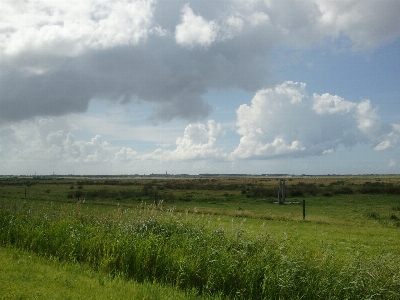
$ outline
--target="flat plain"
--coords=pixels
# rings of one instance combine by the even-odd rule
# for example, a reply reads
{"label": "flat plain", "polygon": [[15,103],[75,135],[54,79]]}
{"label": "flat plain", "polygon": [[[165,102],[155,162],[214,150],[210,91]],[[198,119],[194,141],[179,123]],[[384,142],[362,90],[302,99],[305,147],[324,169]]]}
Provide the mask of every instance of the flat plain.
{"label": "flat plain", "polygon": [[[367,299],[398,299],[400,287],[400,176],[331,176],[297,177],[237,176],[145,177],[50,177],[0,178],[1,227],[0,242],[4,251],[24,250],[61,263],[78,263],[99,274],[140,283],[149,282],[165,285],[185,292],[188,298],[192,296],[240,299]],[[286,205],[276,204],[279,180],[286,180]]]}

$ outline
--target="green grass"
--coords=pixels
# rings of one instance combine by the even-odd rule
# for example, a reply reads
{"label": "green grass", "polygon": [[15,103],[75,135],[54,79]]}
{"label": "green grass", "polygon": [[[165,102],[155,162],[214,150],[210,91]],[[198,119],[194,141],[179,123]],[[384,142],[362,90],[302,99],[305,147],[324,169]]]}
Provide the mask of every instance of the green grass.
{"label": "green grass", "polygon": [[[77,183],[62,179],[26,183],[17,180],[0,183],[0,243],[36,253],[53,261],[80,263],[99,276],[114,277],[123,282],[156,282],[181,290],[235,299],[359,299],[398,299],[400,295],[400,243],[400,203],[397,192],[400,182],[398,177],[373,178],[355,178],[293,179],[287,181],[289,193],[296,194],[287,201],[306,201],[306,219],[302,220],[302,205],[277,205],[272,203],[277,200],[270,195],[277,186],[277,179],[255,178],[190,179],[105,181],[94,180]],[[152,205],[154,198],[165,200],[161,208]],[[73,192],[80,190],[78,203]],[[25,184],[28,191],[25,199]]]}
{"label": "green grass", "polygon": [[0,299],[146,299],[150,300],[175,299],[201,299],[192,293],[185,293],[172,288],[153,283],[137,283],[133,281],[127,281],[121,278],[111,278],[105,274],[98,273],[80,264],[74,263],[61,263],[54,259],[47,259],[36,255],[30,252],[26,252],[18,249],[6,247],[0,247]]}
{"label": "green grass", "polygon": [[400,274],[400,266],[396,257],[388,254],[372,258],[361,251],[353,251],[354,255],[341,257],[331,246],[309,247],[288,238],[279,240],[267,235],[249,236],[243,227],[244,223],[232,224],[232,229],[215,228],[215,223],[208,216],[200,215],[195,218],[179,213],[164,212],[148,207],[138,210],[125,210],[119,209],[111,213],[95,216],[82,214],[78,207],[72,211],[66,211],[59,215],[52,213],[52,208],[42,208],[34,215],[30,209],[16,213],[4,210],[0,216],[1,225],[0,242],[5,246],[13,246],[37,253],[48,258],[66,262],[77,262],[89,266],[95,271],[109,276],[135,280],[141,282],[157,282],[170,285],[183,290],[191,291],[195,290],[202,295],[221,295],[225,297],[239,299],[297,299],[303,297],[310,299],[359,299],[361,295],[364,297],[378,295],[383,299],[397,299],[400,295],[400,283],[397,279]]}

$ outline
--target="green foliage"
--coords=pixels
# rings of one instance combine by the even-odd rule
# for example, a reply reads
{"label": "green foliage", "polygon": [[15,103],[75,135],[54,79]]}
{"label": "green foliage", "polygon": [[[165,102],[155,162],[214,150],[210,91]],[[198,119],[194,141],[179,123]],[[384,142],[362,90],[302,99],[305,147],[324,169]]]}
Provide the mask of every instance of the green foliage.
{"label": "green foliage", "polygon": [[325,197],[332,197],[333,195],[333,193],[329,191],[326,191],[325,193],[324,191],[322,195]]}
{"label": "green foliage", "polygon": [[278,191],[277,189],[268,188],[261,185],[253,186],[255,185],[249,185],[246,187],[242,188],[241,193],[247,197],[250,198],[260,198],[273,197],[277,197]]}
{"label": "green foliage", "polygon": [[75,263],[62,263],[58,262],[54,259],[50,259],[37,256],[32,253],[9,247],[0,247],[0,299],[100,299],[136,299],[159,300],[171,300],[204,299],[197,296],[191,291],[183,292],[170,287],[148,282],[140,283],[133,281],[127,281],[119,277],[112,278],[104,274],[94,272],[84,265]]}
{"label": "green foliage", "polygon": [[396,187],[393,183],[377,182],[368,182],[370,181],[363,183],[360,189],[359,190],[360,193],[365,194],[394,194],[399,195],[400,193],[400,186],[396,185]]}
{"label": "green foliage", "polygon": [[347,186],[341,186],[343,187],[339,187],[335,189],[333,189],[333,193],[337,195],[341,195],[339,194],[345,195],[349,195],[353,194],[353,189],[351,187]]}
{"label": "green foliage", "polygon": [[306,194],[310,195],[315,196],[319,191],[315,183],[310,183],[298,182],[297,184],[289,188],[289,192],[291,196],[295,197],[298,196],[302,196]]}
{"label": "green foliage", "polygon": [[[157,282],[200,294],[235,299],[355,299],[363,298],[398,299],[399,257],[398,232],[400,225],[400,207],[397,194],[400,184],[399,177],[373,178],[360,177],[350,178],[292,178],[286,182],[288,201],[299,201],[298,197],[305,199],[307,204],[307,221],[302,221],[301,205],[273,205],[277,197],[279,179],[254,178],[139,179],[48,179],[32,178],[0,179],[0,244],[16,246],[52,259],[88,266],[106,277],[132,279],[142,282]],[[161,206],[150,205],[156,200],[164,200]]]}
{"label": "green foliage", "polygon": [[368,218],[374,219],[377,220],[379,219],[379,213],[375,211],[368,211],[366,214]]}
{"label": "green foliage", "polygon": [[153,206],[144,206],[141,211],[117,209],[106,215],[83,215],[79,202],[73,210],[57,213],[50,207],[41,209],[39,214],[30,213],[33,207],[22,209],[3,209],[0,214],[0,245],[5,246],[13,246],[34,252],[47,257],[69,262],[78,262],[89,266],[95,270],[113,277],[121,277],[142,282],[155,282],[171,285],[184,290],[191,291],[195,290],[202,295],[219,295],[233,299],[356,299],[365,298],[398,299],[400,295],[400,266],[394,256],[387,255],[372,259],[360,253],[353,257],[344,259],[335,256],[334,252],[327,248],[314,249],[293,244],[288,240],[279,241],[267,235],[248,236],[242,228],[233,228],[231,232],[221,228],[214,229],[205,219],[190,220],[180,213],[156,211]]}

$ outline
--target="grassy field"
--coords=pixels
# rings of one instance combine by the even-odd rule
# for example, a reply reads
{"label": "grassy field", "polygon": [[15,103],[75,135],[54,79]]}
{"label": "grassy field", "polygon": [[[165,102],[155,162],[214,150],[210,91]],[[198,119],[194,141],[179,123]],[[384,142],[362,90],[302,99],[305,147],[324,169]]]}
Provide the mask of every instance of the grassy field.
{"label": "grassy field", "polygon": [[0,248],[0,299],[118,299],[177,300],[191,299],[193,300],[201,298],[192,293],[179,291],[173,288],[159,285],[152,283],[137,283],[133,281],[127,281],[122,278],[111,278],[105,274],[98,273],[80,264],[74,263],[61,263],[56,260],[41,257],[34,254],[17,249],[16,248]]}
{"label": "grassy field", "polygon": [[[143,282],[157,283],[204,296],[239,299],[398,299],[400,295],[400,176],[365,176],[339,177],[328,176],[316,178],[286,178],[287,200],[301,204],[275,205],[280,178],[257,177],[177,178],[19,178],[4,178],[0,180],[1,222],[0,244],[4,247],[12,247],[36,253],[51,260],[83,265],[97,274]],[[306,202],[306,217],[303,221],[302,201]]]}

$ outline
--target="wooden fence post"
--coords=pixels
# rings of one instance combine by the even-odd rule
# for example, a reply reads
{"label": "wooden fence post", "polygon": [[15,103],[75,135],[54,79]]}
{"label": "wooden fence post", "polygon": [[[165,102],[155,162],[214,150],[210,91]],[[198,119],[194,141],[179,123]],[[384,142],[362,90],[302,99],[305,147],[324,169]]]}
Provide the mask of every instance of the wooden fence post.
{"label": "wooden fence post", "polygon": [[279,205],[280,204],[284,204],[285,200],[286,192],[285,180],[281,179],[279,183],[278,198]]}

